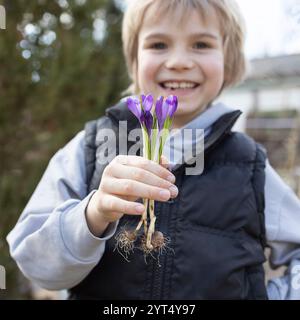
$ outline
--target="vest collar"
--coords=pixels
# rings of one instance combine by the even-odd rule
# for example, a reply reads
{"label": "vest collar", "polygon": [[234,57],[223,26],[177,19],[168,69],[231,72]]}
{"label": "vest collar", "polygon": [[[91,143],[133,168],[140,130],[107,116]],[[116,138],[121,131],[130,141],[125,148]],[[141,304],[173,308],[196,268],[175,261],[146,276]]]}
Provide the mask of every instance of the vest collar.
{"label": "vest collar", "polygon": [[222,116],[212,124],[212,129],[210,133],[205,139],[204,147],[205,151],[211,150],[214,146],[220,142],[220,139],[230,132],[233,126],[242,113],[240,110],[236,110],[229,113],[227,113]]}

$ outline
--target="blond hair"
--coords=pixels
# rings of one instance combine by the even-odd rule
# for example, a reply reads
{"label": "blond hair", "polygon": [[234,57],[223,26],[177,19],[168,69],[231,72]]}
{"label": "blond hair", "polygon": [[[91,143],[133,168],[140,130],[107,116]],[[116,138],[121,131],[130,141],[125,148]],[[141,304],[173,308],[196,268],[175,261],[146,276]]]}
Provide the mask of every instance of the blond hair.
{"label": "blond hair", "polygon": [[139,90],[137,80],[137,73],[138,63],[137,59],[138,51],[138,37],[143,21],[146,12],[149,7],[153,5],[157,5],[157,19],[170,12],[174,12],[181,5],[182,19],[188,11],[187,9],[197,9],[203,18],[207,18],[207,13],[209,9],[213,8],[219,20],[220,27],[220,31],[223,37],[224,55],[224,81],[222,89],[232,86],[242,81],[245,75],[246,69],[246,59],[244,53],[245,26],[243,17],[235,0],[127,0],[128,5],[124,15],[122,29],[123,52],[126,62],[128,73],[132,81],[131,85],[123,94],[138,94]]}

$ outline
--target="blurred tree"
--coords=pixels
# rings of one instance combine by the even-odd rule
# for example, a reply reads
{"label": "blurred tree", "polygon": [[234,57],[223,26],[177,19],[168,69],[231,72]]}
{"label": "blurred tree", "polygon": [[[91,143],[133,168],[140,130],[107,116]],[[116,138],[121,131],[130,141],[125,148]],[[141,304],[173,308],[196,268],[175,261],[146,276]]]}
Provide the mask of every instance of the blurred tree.
{"label": "blurred tree", "polygon": [[122,54],[121,35],[121,23],[122,13],[113,0],[57,0],[53,1],[39,0],[19,0],[11,1],[7,0],[0,2],[5,7],[7,16],[6,30],[0,30],[0,159],[0,202],[1,206],[0,223],[0,263],[7,268],[7,290],[0,292],[0,298],[21,298],[26,296],[26,291],[20,293],[18,269],[9,255],[5,237],[15,224],[21,212],[37,184],[51,156],[80,130],[86,121],[102,116],[105,108],[114,103],[120,98],[120,92],[128,86],[128,80]]}

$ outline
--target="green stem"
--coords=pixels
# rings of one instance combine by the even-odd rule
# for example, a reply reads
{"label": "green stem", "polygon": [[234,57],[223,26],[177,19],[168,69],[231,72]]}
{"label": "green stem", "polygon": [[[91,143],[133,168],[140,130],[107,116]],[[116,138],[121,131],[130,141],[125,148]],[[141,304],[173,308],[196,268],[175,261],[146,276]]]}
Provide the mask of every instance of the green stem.
{"label": "green stem", "polygon": [[155,225],[156,217],[154,211],[154,200],[150,200],[150,224],[148,230],[147,236],[147,240],[146,244],[147,248],[151,250],[153,249],[152,240],[152,236],[155,230]]}
{"label": "green stem", "polygon": [[[148,206],[149,200],[147,199],[143,199],[143,203],[145,207],[145,209],[142,215],[139,223],[136,229],[137,232],[141,227],[144,223],[144,232],[145,236],[147,235],[148,231],[147,221],[148,213]],[[149,156],[151,153],[150,145],[147,132],[146,132],[145,128],[142,127],[143,141],[143,157],[149,159]]]}

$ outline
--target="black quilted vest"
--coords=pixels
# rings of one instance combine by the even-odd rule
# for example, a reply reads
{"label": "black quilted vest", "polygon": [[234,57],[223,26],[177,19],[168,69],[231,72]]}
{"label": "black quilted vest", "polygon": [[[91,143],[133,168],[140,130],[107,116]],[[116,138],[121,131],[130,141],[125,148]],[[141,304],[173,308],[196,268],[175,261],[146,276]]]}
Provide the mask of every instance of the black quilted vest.
{"label": "black quilted vest", "polygon": [[[179,194],[176,199],[165,202],[155,202],[156,228],[172,239],[170,245],[174,252],[170,250],[160,256],[160,267],[156,260],[149,258],[146,265],[143,254],[139,249],[129,256],[129,263],[114,249],[116,241],[114,237],[107,241],[104,255],[99,263],[82,282],[70,290],[72,299],[154,299],[158,300],[171,299],[267,299],[263,270],[265,237],[264,217],[265,151],[246,134],[232,132],[231,128],[242,112],[234,111],[223,116],[214,123],[210,134],[205,141],[205,166],[202,175],[184,175],[187,164],[183,164],[174,171]],[[100,141],[97,134],[100,129],[107,128],[118,132],[118,122],[127,120],[128,131],[140,126],[123,102],[108,109],[104,117],[86,124],[86,155],[87,181],[90,191],[98,188],[104,166],[98,163],[97,158],[104,145],[104,140]],[[117,232],[123,225],[137,227],[139,216],[124,215],[120,220]],[[115,150],[117,155],[120,150]],[[125,138],[120,135],[119,139]]]}

